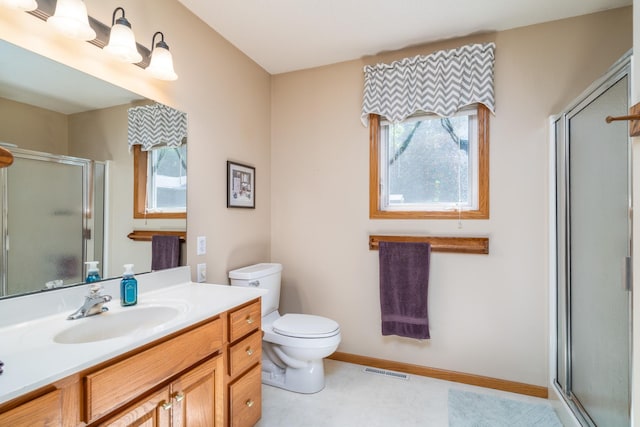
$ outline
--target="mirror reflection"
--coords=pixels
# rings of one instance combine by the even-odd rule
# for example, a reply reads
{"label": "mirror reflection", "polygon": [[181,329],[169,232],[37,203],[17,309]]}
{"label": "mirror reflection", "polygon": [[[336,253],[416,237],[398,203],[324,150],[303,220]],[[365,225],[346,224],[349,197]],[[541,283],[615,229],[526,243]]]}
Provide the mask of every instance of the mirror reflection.
{"label": "mirror reflection", "polygon": [[[143,97],[6,42],[0,39],[0,143],[14,155],[14,164],[0,171],[0,268],[0,298],[85,282],[90,262],[96,262],[101,279],[121,276],[123,264],[134,264],[135,273],[150,272],[152,263],[150,235],[186,231],[186,115],[172,110],[171,131],[182,128],[185,136],[152,143],[153,147],[130,146],[131,111],[158,109],[173,110]],[[142,213],[134,217],[134,151],[144,157],[143,171],[135,174],[145,179],[142,195],[143,203]],[[145,132],[162,130],[160,126],[148,125],[141,135],[146,142],[149,136]],[[133,240],[127,236],[140,229],[147,241]],[[178,263],[183,266],[186,251],[182,249]],[[176,117],[183,122],[178,127]]]}

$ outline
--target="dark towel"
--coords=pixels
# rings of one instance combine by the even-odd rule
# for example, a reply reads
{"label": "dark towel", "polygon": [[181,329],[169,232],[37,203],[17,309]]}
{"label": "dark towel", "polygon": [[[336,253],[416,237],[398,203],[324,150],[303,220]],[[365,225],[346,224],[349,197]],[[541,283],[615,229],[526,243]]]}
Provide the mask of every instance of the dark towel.
{"label": "dark towel", "polygon": [[382,327],[382,335],[396,335],[419,339],[430,339],[428,319],[427,295],[428,287],[430,252],[431,248],[429,243],[392,242],[379,241],[380,294]]}
{"label": "dark towel", "polygon": [[177,267],[179,266],[180,244],[179,236],[163,235],[152,235],[152,258],[151,269],[154,271]]}

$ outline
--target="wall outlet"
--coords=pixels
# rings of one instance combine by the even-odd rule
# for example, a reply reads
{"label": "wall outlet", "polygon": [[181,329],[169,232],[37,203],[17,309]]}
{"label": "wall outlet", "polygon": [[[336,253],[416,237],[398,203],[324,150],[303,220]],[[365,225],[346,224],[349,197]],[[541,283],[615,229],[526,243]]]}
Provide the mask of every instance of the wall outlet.
{"label": "wall outlet", "polygon": [[197,239],[197,255],[205,255],[206,253],[206,236],[198,236]]}
{"label": "wall outlet", "polygon": [[201,263],[197,264],[197,282],[205,282],[206,280],[206,263]]}

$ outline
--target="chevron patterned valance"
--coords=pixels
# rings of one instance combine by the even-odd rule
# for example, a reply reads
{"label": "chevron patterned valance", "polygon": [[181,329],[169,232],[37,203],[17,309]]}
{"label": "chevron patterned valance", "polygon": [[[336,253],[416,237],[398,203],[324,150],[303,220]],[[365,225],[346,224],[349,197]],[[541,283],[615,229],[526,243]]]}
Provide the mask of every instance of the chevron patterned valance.
{"label": "chevron patterned valance", "polygon": [[419,56],[408,58],[388,64],[379,64],[364,67],[365,78],[363,103],[361,119],[364,125],[368,125],[368,114],[376,114],[396,123],[419,111],[437,114],[441,116],[449,116],[465,106],[476,103],[481,103],[487,106],[491,112],[495,112],[493,81],[494,53],[495,43],[466,45],[456,49],[438,51],[427,56]]}
{"label": "chevron patterned valance", "polygon": [[186,113],[177,110],[162,104],[148,105],[130,108],[128,111],[128,143],[130,148],[134,145],[141,145],[143,151],[147,151],[156,146],[162,145],[173,147],[177,147],[186,142],[187,130],[187,122]]}

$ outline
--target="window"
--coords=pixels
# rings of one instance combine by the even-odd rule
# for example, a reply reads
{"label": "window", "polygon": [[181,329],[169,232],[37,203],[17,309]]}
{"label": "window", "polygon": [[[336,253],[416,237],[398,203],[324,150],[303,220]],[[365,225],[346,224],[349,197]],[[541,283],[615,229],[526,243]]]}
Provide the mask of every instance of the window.
{"label": "window", "polygon": [[424,115],[414,116],[395,125],[381,120],[380,116],[371,114],[370,121],[370,217],[376,219],[489,219],[489,170],[488,109],[482,104],[473,107],[446,118],[435,115]]}
{"label": "window", "polygon": [[140,145],[134,145],[134,218],[186,218],[186,143],[178,147],[159,146],[148,151],[142,151]]}

